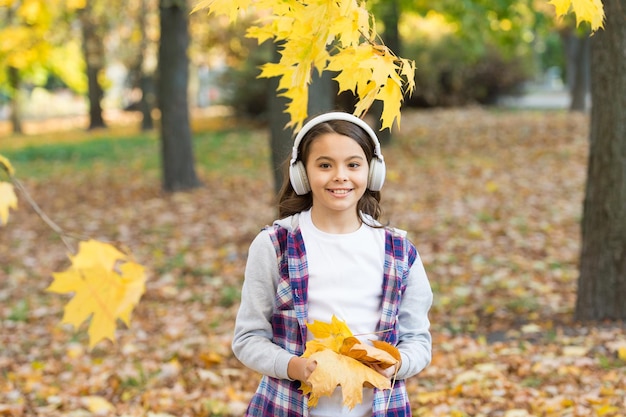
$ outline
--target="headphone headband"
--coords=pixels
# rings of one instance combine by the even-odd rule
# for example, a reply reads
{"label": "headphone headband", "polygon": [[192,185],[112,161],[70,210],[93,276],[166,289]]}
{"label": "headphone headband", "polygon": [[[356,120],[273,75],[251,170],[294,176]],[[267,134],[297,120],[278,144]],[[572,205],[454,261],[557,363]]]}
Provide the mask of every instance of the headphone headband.
{"label": "headphone headband", "polygon": [[363,120],[349,113],[343,112],[328,112],[315,117],[306,123],[298,133],[294,141],[292,152],[292,157],[290,163],[291,166],[296,162],[298,155],[298,149],[300,143],[308,131],[317,125],[328,121],[337,120],[347,121],[357,125],[366,131],[374,143],[374,154],[380,161],[384,161],[379,141],[373,129]]}

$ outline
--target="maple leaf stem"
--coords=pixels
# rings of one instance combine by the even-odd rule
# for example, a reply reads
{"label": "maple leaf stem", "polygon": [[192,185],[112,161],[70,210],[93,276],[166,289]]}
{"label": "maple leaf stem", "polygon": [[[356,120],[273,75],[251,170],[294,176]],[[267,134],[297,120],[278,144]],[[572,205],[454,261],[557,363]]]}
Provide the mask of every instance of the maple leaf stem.
{"label": "maple leaf stem", "polygon": [[386,333],[394,330],[392,329],[385,329],[387,330],[383,330],[374,332],[363,333],[357,334],[352,335],[355,337],[359,336],[363,336],[379,334]]}
{"label": "maple leaf stem", "polygon": [[18,179],[11,175],[11,180],[15,187],[21,192],[25,199],[37,214],[54,232],[58,234],[63,242],[70,252],[75,253],[75,248],[71,244],[67,238],[69,237],[77,239],[80,238],[66,232],[47,215],[30,195],[25,187]]}
{"label": "maple leaf stem", "polygon": [[[397,377],[398,369],[398,368],[396,367],[391,385],[391,388],[392,390],[395,385]],[[391,398],[391,389],[388,397],[387,404],[385,410],[387,412],[389,410]]]}

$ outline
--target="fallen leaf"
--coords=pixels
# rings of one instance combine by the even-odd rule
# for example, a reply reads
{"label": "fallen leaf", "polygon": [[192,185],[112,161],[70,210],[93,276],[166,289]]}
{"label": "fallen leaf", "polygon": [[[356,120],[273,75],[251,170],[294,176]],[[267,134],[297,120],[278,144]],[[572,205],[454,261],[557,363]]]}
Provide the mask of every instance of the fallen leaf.
{"label": "fallen leaf", "polygon": [[97,415],[107,415],[115,411],[115,407],[108,401],[104,398],[99,396],[90,396],[82,398],[82,402],[89,411]]}
{"label": "fallen leaf", "polygon": [[580,357],[584,356],[588,353],[589,349],[589,348],[582,346],[565,346],[563,349],[563,355],[567,357]]}

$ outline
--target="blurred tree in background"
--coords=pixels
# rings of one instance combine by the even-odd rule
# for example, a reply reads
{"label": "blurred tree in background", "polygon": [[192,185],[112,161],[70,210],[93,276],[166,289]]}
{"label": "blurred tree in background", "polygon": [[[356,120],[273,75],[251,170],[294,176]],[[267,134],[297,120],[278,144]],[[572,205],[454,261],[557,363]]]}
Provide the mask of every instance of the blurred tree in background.
{"label": "blurred tree in background", "polygon": [[89,113],[89,129],[93,129],[106,127],[102,112],[102,107],[101,102],[104,96],[104,91],[101,85],[101,77],[106,65],[106,56],[104,52],[104,38],[106,35],[108,24],[108,14],[113,8],[108,6],[106,2],[95,0],[86,0],[84,6],[78,10],[78,18],[81,27],[83,58],[85,63],[88,89]]}
{"label": "blurred tree in background", "polygon": [[159,46],[158,71],[158,100],[161,113],[161,149],[163,189],[170,192],[190,189],[200,186],[195,169],[189,111],[188,95],[189,63],[188,50],[190,39],[188,25],[189,10],[184,0],[159,0],[161,36]]}
{"label": "blurred tree in background", "polygon": [[33,86],[46,86],[50,79],[56,79],[78,93],[83,93],[87,90],[84,76],[84,66],[81,55],[81,42],[73,22],[76,18],[76,10],[81,5],[63,0],[54,0],[46,1],[38,0],[10,1],[0,2],[0,68],[0,92],[10,100],[10,115],[13,131],[19,134],[22,130],[21,117],[24,95]]}
{"label": "blurred tree in background", "polygon": [[116,56],[128,70],[128,72],[124,86],[129,92],[128,96],[124,98],[122,103],[124,110],[141,112],[142,120],[141,126],[142,130],[150,130],[154,127],[153,110],[157,107],[155,79],[157,67],[159,36],[159,13],[157,0],[138,0],[127,3],[126,12],[120,18],[118,23],[116,44],[118,52]]}

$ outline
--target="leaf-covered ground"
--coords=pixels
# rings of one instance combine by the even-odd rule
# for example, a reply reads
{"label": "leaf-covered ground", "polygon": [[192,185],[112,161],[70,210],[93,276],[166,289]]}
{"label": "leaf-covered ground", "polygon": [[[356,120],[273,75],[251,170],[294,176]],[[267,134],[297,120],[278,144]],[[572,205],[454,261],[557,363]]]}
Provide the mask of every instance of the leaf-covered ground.
{"label": "leaf-covered ground", "polygon": [[[436,296],[431,315],[434,350],[433,364],[408,383],[415,416],[606,416],[626,416],[626,331],[621,323],[585,325],[572,322],[580,241],[579,231],[586,167],[588,121],[585,115],[556,112],[493,112],[477,109],[411,112],[403,116],[401,133],[384,152],[389,176],[382,196],[387,218],[395,225],[408,230],[423,258]],[[122,241],[150,271],[147,291],[134,312],[130,329],[119,328],[117,344],[100,343],[89,353],[85,332],[59,326],[66,297],[44,291],[51,281],[51,273],[67,268],[66,248],[23,201],[0,232],[0,416],[240,416],[258,382],[258,376],[242,367],[229,350],[247,246],[260,227],[274,219],[269,166],[264,162],[256,175],[242,175],[237,168],[218,174],[200,172],[205,186],[191,193],[162,195],[157,174],[143,173],[128,165],[111,171],[94,162],[93,169],[29,181],[26,173],[19,173],[40,206],[64,228],[98,239]],[[254,154],[268,161],[266,133],[259,129]]]}

